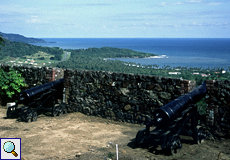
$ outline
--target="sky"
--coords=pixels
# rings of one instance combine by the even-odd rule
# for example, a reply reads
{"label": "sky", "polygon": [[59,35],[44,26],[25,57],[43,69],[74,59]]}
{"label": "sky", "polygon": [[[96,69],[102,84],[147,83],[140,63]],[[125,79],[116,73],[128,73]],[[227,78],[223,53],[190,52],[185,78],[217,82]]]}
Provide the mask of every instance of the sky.
{"label": "sky", "polygon": [[230,0],[144,0],[1,0],[0,7],[0,31],[6,33],[13,33],[23,35],[27,37],[46,38],[230,38]]}

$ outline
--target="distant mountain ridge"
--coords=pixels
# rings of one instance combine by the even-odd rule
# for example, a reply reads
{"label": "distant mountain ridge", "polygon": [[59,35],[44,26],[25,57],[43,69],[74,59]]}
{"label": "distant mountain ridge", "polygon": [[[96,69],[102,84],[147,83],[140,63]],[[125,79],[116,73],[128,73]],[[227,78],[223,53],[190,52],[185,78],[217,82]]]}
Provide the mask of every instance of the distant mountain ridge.
{"label": "distant mountain ridge", "polygon": [[17,42],[32,43],[48,43],[42,39],[32,38],[28,38],[24,36],[17,34],[9,34],[0,32],[0,36],[1,34],[3,38],[11,41]]}

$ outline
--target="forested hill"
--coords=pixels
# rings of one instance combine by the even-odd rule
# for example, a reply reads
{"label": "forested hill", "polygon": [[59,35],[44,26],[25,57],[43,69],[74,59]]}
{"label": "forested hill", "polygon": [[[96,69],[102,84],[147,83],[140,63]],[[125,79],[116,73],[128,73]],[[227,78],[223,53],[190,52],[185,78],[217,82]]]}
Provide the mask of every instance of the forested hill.
{"label": "forested hill", "polygon": [[[101,68],[98,70],[103,70],[103,69],[107,70],[107,67],[102,67],[102,65],[107,65],[104,59],[107,58],[116,58],[127,57],[134,58],[136,57],[141,58],[153,56],[154,54],[140,52],[131,50],[132,49],[123,49],[107,47],[101,47],[103,48],[98,48],[78,49],[74,50],[70,49],[64,50],[68,51],[65,54],[67,57],[67,53],[71,53],[71,57],[67,60],[53,65],[56,65],[61,68],[69,68],[76,69],[74,68],[89,69],[94,69]],[[54,57],[50,60],[56,60],[61,61],[64,51],[63,49],[62,49],[58,47],[47,47],[37,46],[25,43],[19,42],[12,42],[8,40],[4,39],[4,46],[1,46],[0,55],[0,60],[5,60],[5,58],[9,57],[25,59],[25,57],[38,54],[42,56],[40,53],[42,52],[53,56]],[[124,67],[120,66],[120,70]],[[41,59],[42,57],[38,57],[36,58]]]}
{"label": "forested hill", "polygon": [[61,60],[62,58],[63,50],[58,47],[52,47],[54,48],[48,47],[37,46],[25,43],[19,42],[12,42],[6,39],[4,39],[4,46],[1,46],[0,55],[0,60],[1,60],[7,57],[22,58],[27,55],[32,55],[39,52],[44,52],[51,55],[55,55],[54,56],[53,60]]}
{"label": "forested hill", "polygon": [[66,61],[61,62],[57,64],[55,64],[56,67],[63,68],[79,69],[98,70],[108,71],[125,72],[131,73],[133,72],[129,70],[133,68],[131,68],[124,65],[124,62],[120,61],[111,61],[106,58],[118,58],[125,57],[136,58],[134,57],[143,58],[153,56],[155,55],[153,54],[140,52],[131,50],[132,49],[123,49],[107,47],[103,47],[101,48],[92,48],[84,49],[68,50],[66,51],[71,52],[71,57]]}
{"label": "forested hill", "polygon": [[82,57],[101,58],[120,58],[124,57],[129,58],[144,58],[152,56],[154,56],[154,54],[147,53],[135,51],[130,49],[124,49],[109,47],[103,47],[101,48],[97,48],[79,49],[73,50],[69,49],[69,51],[67,48],[67,51],[71,52],[74,59],[78,57]]}
{"label": "forested hill", "polygon": [[4,39],[5,39],[16,42],[32,43],[45,43],[47,42],[42,39],[32,38],[28,38],[18,34],[9,34],[0,32],[0,35],[2,35]]}

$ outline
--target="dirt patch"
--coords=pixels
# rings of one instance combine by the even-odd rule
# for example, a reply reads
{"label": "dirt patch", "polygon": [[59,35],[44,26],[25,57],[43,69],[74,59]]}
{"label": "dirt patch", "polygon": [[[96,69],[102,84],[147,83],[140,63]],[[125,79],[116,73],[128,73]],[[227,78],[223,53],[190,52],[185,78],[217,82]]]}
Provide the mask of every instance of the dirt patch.
{"label": "dirt patch", "polygon": [[53,117],[45,115],[39,115],[38,120],[31,123],[21,122],[16,119],[6,119],[6,107],[0,106],[0,138],[21,138],[22,146],[22,159],[30,160],[48,159],[52,160],[57,159],[82,160],[98,160],[111,158],[112,159],[116,159],[116,144],[118,144],[119,150],[119,160],[142,160],[150,159],[161,160],[165,159],[172,160],[195,160],[199,159],[210,160],[217,160],[219,155],[219,160],[230,159],[230,139],[210,140],[205,140],[205,142],[199,145],[192,143],[191,137],[181,136],[183,145],[182,149],[178,155],[172,156],[165,155],[160,149],[158,150],[152,151],[148,149],[138,148],[134,148],[134,140],[137,132],[145,126],[112,121],[98,117],[87,116],[80,113],[71,113],[58,117]]}

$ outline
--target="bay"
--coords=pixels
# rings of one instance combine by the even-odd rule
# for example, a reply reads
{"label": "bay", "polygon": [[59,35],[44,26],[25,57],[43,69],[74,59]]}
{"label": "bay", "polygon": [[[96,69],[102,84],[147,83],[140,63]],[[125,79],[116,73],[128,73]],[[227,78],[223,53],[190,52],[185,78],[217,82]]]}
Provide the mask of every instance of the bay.
{"label": "bay", "polygon": [[55,43],[35,43],[34,45],[46,46],[51,47],[59,47],[65,49],[80,49],[108,47],[125,48],[143,52],[155,54],[160,56],[153,58],[115,58],[118,60],[129,62],[138,63],[144,65],[157,65],[160,67],[167,66],[176,67],[180,66],[185,67],[199,67],[208,68],[221,67],[226,68],[230,67],[230,39],[211,39],[198,39],[194,38],[192,39],[182,38],[176,39],[178,38],[41,38],[48,42],[57,42]]}

